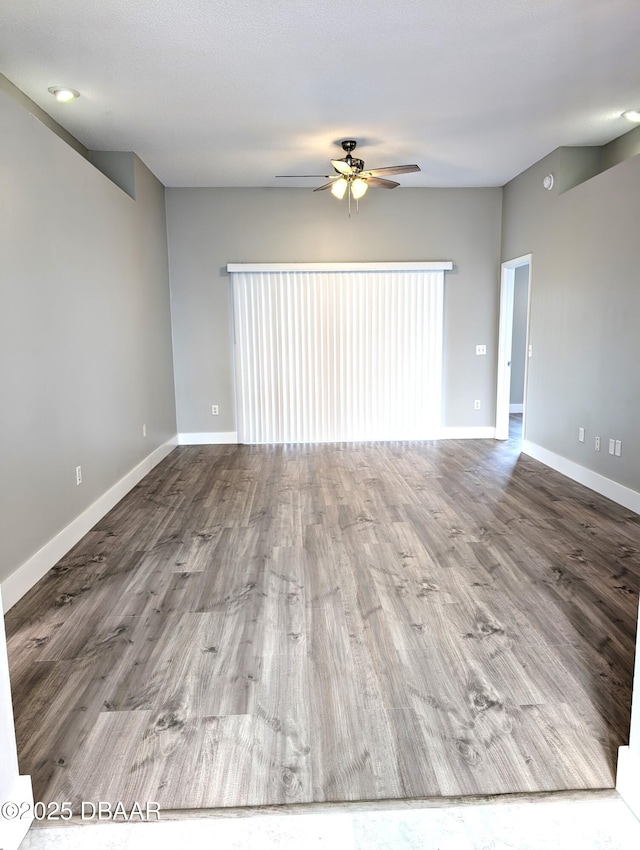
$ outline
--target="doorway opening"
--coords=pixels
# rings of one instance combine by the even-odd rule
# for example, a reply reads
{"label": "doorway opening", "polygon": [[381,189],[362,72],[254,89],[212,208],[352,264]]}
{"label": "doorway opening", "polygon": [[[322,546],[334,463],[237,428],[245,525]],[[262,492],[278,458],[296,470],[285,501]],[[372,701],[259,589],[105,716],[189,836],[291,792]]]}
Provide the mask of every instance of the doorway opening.
{"label": "doorway opening", "polygon": [[525,436],[528,358],[531,354],[529,339],[529,318],[531,295],[531,253],[502,264],[499,331],[496,426],[496,439],[504,440],[511,439],[520,443]]}

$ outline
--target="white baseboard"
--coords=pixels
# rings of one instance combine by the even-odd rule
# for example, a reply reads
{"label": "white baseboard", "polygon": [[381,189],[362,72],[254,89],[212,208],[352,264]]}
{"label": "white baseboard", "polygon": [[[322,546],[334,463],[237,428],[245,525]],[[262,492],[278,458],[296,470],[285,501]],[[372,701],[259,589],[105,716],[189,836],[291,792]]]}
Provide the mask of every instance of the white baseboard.
{"label": "white baseboard", "polygon": [[460,427],[448,426],[440,429],[438,439],[495,439],[495,428],[492,426],[464,426]]}
{"label": "white baseboard", "polygon": [[178,435],[179,445],[197,445],[238,444],[238,438],[237,432],[193,432],[189,433],[181,433]]}
{"label": "white baseboard", "polygon": [[522,440],[522,452],[528,455],[594,491],[635,512],[640,514],[640,492],[631,489],[527,440]]}
{"label": "white baseboard", "polygon": [[524,407],[523,403],[518,403],[520,404],[510,404],[509,407],[509,412],[512,413],[523,413],[523,407]]}
{"label": "white baseboard", "polygon": [[616,782],[616,789],[625,802],[637,818],[640,819],[640,754],[626,746],[621,746],[618,751],[618,758]]}
{"label": "white baseboard", "polygon": [[177,438],[173,438],[156,449],[107,491],[24,563],[2,583],[2,596],[5,613],[32,587],[103,517],[149,472],[172,451],[177,444]]}
{"label": "white baseboard", "polygon": [[[492,426],[470,426],[468,427],[444,427],[439,429],[432,435],[421,439],[494,439],[496,429]],[[178,438],[180,445],[204,445],[227,444],[238,444],[238,432],[193,432],[191,433],[179,433]],[[407,439],[402,436],[397,439]]]}
{"label": "white baseboard", "polygon": [[0,816],[0,837],[2,850],[18,850],[30,827],[33,820],[33,797],[31,777],[27,775],[18,776],[13,786],[10,790],[5,799],[0,798],[0,806],[8,802],[16,804],[26,813],[26,817],[7,818]]}

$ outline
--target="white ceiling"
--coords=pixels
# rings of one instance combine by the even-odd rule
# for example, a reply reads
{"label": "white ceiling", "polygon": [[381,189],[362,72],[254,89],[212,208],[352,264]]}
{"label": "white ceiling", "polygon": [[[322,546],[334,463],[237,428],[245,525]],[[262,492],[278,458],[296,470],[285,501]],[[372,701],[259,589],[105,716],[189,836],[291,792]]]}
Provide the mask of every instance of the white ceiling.
{"label": "white ceiling", "polygon": [[[90,149],[135,151],[166,186],[316,186],[319,180],[275,180],[277,174],[328,174],[328,158],[343,155],[335,143],[346,137],[359,140],[358,154],[369,168],[406,163],[419,163],[423,172],[399,177],[403,187],[501,185],[558,146],[603,144],[632,128],[619,114],[640,105],[639,0],[292,0],[2,0],[0,7],[0,71]],[[57,104],[46,89],[55,84],[79,89],[81,98],[68,105]]]}

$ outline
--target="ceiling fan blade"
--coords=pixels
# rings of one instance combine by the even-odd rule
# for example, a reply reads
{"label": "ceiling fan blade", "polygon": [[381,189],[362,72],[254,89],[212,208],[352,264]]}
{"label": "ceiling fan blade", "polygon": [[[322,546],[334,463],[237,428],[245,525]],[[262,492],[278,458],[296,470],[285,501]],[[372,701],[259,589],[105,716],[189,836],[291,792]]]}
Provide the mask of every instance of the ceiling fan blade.
{"label": "ceiling fan blade", "polygon": [[398,187],[400,184],[397,182],[380,178],[375,176],[373,177],[366,177],[366,181],[370,186],[382,188],[391,189]]}
{"label": "ceiling fan blade", "polygon": [[354,173],[354,169],[345,162],[341,160],[331,160],[332,165],[340,174],[348,176]]}
{"label": "ceiling fan blade", "polygon": [[332,187],[334,184],[333,179],[332,179],[327,183],[321,186],[320,186],[313,190],[315,192],[325,190]]}
{"label": "ceiling fan blade", "polygon": [[379,177],[385,175],[408,173],[421,171],[420,166],[413,164],[409,165],[400,165],[373,169],[362,172],[362,176],[368,176]]}
{"label": "ceiling fan blade", "polygon": [[313,175],[303,175],[297,174],[299,175],[276,175],[276,179],[279,178],[311,178],[318,179],[323,178],[330,179],[338,175],[321,175],[317,174]]}

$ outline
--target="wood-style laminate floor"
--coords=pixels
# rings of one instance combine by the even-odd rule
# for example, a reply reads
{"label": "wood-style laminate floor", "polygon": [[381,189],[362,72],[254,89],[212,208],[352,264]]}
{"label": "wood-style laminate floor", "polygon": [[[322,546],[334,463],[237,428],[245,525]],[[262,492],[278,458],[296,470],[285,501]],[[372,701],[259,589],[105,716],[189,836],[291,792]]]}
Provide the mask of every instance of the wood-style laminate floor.
{"label": "wood-style laminate floor", "polygon": [[515,440],[259,447],[215,446],[178,448],[88,534],[6,617],[21,772],[33,776],[35,798],[45,801],[156,801],[164,808],[216,807],[612,787],[617,749],[627,737],[640,570],[639,517],[524,456]]}

